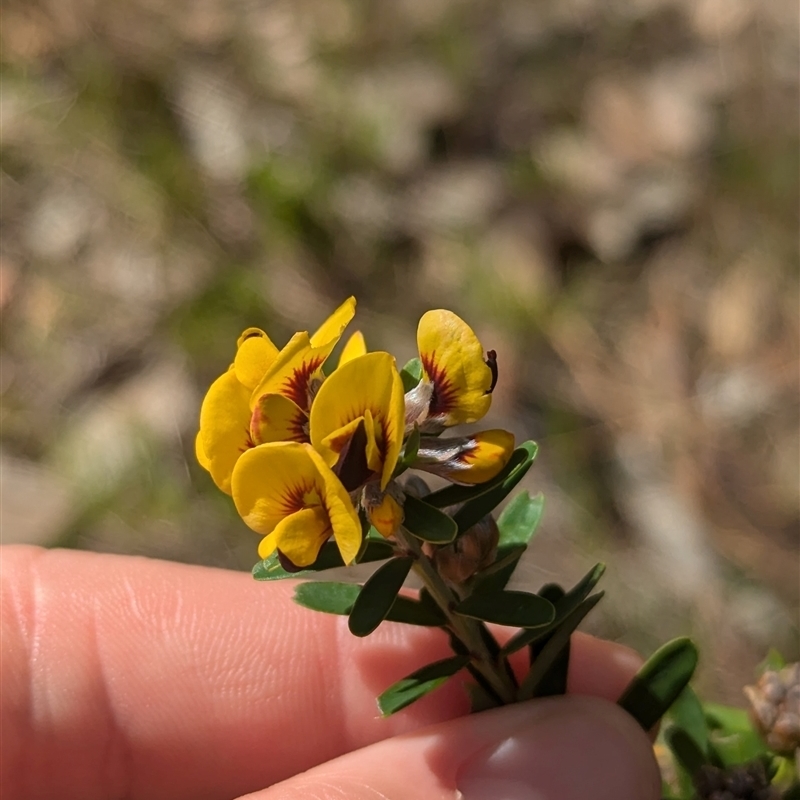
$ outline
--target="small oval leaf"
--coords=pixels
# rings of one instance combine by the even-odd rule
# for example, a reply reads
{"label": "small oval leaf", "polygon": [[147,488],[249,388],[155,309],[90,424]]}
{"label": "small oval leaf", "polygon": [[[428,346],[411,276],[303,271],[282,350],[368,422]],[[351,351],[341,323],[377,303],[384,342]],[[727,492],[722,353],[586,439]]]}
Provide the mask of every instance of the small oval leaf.
{"label": "small oval leaf", "polygon": [[469,662],[469,657],[465,655],[459,655],[432,663],[418,670],[394,684],[381,694],[377,700],[379,709],[383,717],[387,717],[406,707],[417,700],[433,691],[462,669]]}
{"label": "small oval leaf", "polygon": [[517,696],[517,700],[527,700],[539,696],[540,692],[552,691],[553,687],[562,685],[566,686],[566,672],[569,664],[561,656],[564,650],[569,647],[570,637],[583,619],[602,597],[604,593],[600,592],[585,600],[571,611],[547,636],[547,640],[535,649],[535,658],[525,678],[520,685]]}
{"label": "small oval leaf", "polygon": [[555,608],[549,601],[535,594],[518,591],[504,591],[490,594],[480,593],[472,594],[456,606],[455,613],[487,622],[514,627],[531,628],[547,625],[552,622],[555,616]]}
{"label": "small oval leaf", "polygon": [[407,597],[397,596],[386,618],[387,621],[397,622],[428,627],[439,627],[445,625],[447,621],[445,615],[438,607],[429,605]]}
{"label": "small oval leaf", "polygon": [[[596,585],[604,573],[605,565],[598,562],[566,595],[561,588],[554,585],[552,590],[549,585],[540,589],[539,593],[554,603],[556,610],[556,617],[550,628],[552,629],[556,627],[583,602]],[[503,654],[508,655],[530,644],[543,636],[548,634],[550,630],[540,631],[521,631],[509,640],[503,648]],[[556,592],[560,592],[560,597],[546,592]]]}
{"label": "small oval leaf", "polygon": [[688,684],[697,665],[698,657],[697,648],[690,639],[683,637],[672,640],[660,648],[642,667],[619,699],[618,704],[632,715],[646,731],[650,730],[666,712]]}
{"label": "small oval leaf", "polygon": [[455,521],[442,511],[415,497],[407,495],[404,505],[404,517],[403,526],[407,531],[420,540],[435,544],[446,544],[452,542],[455,538],[458,530]]}
{"label": "small oval leaf", "polygon": [[536,531],[542,516],[544,505],[544,496],[540,493],[533,497],[525,490],[518,495],[508,504],[499,517],[497,522],[500,534],[498,547],[509,546],[527,545]]}
{"label": "small oval leaf", "polygon": [[313,610],[340,615],[345,615],[350,613],[361,590],[360,585],[337,582],[316,582],[311,581],[299,584],[295,589],[294,600],[300,605]]}
{"label": "small oval leaf", "polygon": [[356,636],[363,637],[374,631],[388,615],[409,572],[413,563],[413,558],[405,556],[391,559],[380,567],[364,584],[352,608],[348,623],[350,631]]}
{"label": "small oval leaf", "polygon": [[411,358],[404,366],[400,372],[400,376],[402,380],[404,392],[408,392],[415,388],[420,382],[422,374],[422,364],[420,358]]}

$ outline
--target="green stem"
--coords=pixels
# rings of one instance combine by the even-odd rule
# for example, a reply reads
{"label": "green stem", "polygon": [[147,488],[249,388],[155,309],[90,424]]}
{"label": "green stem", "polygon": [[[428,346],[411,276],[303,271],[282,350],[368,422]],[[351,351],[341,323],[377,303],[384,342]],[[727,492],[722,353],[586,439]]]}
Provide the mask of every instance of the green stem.
{"label": "green stem", "polygon": [[464,645],[469,650],[472,665],[486,680],[505,705],[515,702],[516,688],[505,670],[491,654],[480,632],[481,622],[453,613],[453,609],[459,600],[438,573],[428,557],[423,553],[419,540],[401,528],[396,534],[396,538],[407,551],[415,556],[414,568],[431,596],[439,606],[447,618],[450,630]]}

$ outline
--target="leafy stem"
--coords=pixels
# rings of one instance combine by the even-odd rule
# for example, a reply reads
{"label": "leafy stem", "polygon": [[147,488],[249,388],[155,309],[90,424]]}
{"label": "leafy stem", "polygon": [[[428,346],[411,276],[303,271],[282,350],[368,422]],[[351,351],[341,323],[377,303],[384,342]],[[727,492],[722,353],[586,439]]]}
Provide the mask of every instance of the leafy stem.
{"label": "leafy stem", "polygon": [[483,677],[504,705],[515,702],[516,688],[509,673],[490,652],[484,637],[488,631],[482,632],[482,622],[455,614],[453,610],[459,599],[447,585],[423,551],[419,541],[401,528],[396,534],[396,538],[407,551],[414,556],[413,569],[419,576],[427,590],[447,619],[448,629],[464,646],[469,654],[471,667]]}

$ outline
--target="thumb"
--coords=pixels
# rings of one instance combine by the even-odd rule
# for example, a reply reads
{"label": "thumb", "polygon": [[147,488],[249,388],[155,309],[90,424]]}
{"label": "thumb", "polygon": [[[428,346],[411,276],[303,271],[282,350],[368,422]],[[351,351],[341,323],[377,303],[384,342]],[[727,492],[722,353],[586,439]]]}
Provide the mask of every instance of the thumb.
{"label": "thumb", "polygon": [[374,744],[321,765],[263,791],[248,796],[249,800],[292,800],[296,798],[371,800],[584,800],[655,800],[660,797],[661,782],[649,739],[628,714],[606,700],[591,697],[567,696],[523,703],[456,719]]}

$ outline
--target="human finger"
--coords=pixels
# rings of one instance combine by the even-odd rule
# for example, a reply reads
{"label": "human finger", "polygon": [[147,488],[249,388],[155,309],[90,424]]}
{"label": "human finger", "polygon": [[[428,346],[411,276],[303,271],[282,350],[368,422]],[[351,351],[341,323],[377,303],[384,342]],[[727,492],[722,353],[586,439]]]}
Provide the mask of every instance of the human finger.
{"label": "human finger", "polygon": [[585,696],[566,696],[523,703],[447,722],[389,739],[346,755],[265,790],[247,796],[247,800],[298,800],[312,796],[317,800],[443,800],[587,800],[658,800],[662,784],[649,740],[631,717],[609,701]]}
{"label": "human finger", "polygon": [[[374,697],[394,681],[424,664],[450,653],[441,632],[386,623],[365,641],[350,636],[344,619],[310,612],[293,604],[288,584],[258,585],[244,574],[137,558],[27,548],[2,549],[2,671],[0,722],[3,726],[0,789],[26,787],[30,797],[71,797],[224,798],[275,782],[366,744],[465,713],[467,704],[457,680],[391,719],[379,719]],[[570,690],[596,692],[613,699],[637,666],[619,651],[586,636],[574,640]]]}

